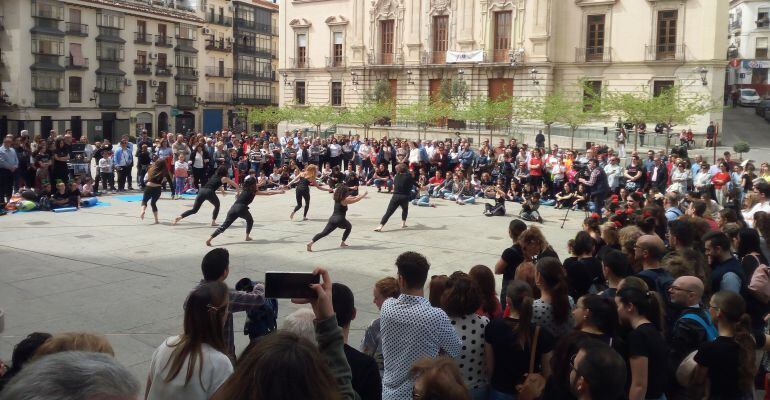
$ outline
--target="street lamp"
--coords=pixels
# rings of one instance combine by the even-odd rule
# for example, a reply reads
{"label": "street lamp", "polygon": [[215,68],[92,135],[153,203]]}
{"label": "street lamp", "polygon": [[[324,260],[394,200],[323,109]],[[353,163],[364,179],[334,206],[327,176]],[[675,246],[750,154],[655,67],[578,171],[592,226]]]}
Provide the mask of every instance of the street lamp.
{"label": "street lamp", "polygon": [[358,83],[359,84],[358,80],[358,76],[357,72],[353,71],[351,73],[352,80],[351,84],[357,87]]}
{"label": "street lamp", "polygon": [[530,72],[531,78],[534,85],[539,85],[538,74],[538,70],[534,68],[530,70]]}
{"label": "street lamp", "polygon": [[703,86],[707,86],[708,84],[707,78],[708,70],[708,69],[702,66],[698,68],[695,71],[699,73],[701,81]]}
{"label": "street lamp", "polygon": [[98,87],[94,87],[93,91],[92,89],[93,97],[90,98],[89,101],[93,101],[95,105],[97,105],[98,95],[99,92]]}
{"label": "street lamp", "polygon": [[288,74],[286,72],[282,72],[282,75],[284,79],[284,85],[287,86],[292,86],[292,83],[288,81]]}
{"label": "street lamp", "polygon": [[407,70],[406,72],[408,81],[407,83],[408,85],[412,85],[415,83],[412,79],[412,74],[414,73],[410,70]]}

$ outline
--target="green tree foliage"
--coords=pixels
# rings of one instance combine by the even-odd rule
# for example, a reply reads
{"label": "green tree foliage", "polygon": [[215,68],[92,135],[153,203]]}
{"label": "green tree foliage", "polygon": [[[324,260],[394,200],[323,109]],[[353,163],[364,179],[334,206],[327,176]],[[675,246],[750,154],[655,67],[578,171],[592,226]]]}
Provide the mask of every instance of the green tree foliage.
{"label": "green tree foliage", "polygon": [[509,122],[513,112],[514,104],[513,99],[509,97],[497,100],[493,100],[487,97],[475,97],[461,107],[454,110],[452,114],[452,118],[476,123],[477,127],[478,141],[481,142],[481,133],[482,125],[486,125],[489,130],[491,142],[492,128],[500,124]]}
{"label": "green tree foliage", "polygon": [[397,107],[397,120],[405,122],[409,122],[416,123],[418,127],[418,140],[420,139],[419,134],[419,129],[422,129],[427,135],[427,127],[439,120],[450,117],[453,111],[452,107],[440,101],[430,101],[422,97],[416,102]]}
{"label": "green tree foliage", "polygon": [[653,121],[665,124],[668,128],[666,143],[666,153],[668,150],[670,137],[669,133],[672,128],[677,125],[688,124],[692,122],[693,117],[716,110],[722,107],[721,102],[713,100],[710,96],[684,92],[684,87],[680,85],[676,85],[662,91],[659,95],[651,98],[651,111],[653,114]]}
{"label": "green tree foliage", "polygon": [[742,154],[744,153],[748,153],[751,149],[750,144],[744,141],[738,141],[740,142],[736,142],[733,146],[733,150],[740,155],[739,156],[740,160],[742,160]]}
{"label": "green tree foliage", "polygon": [[292,110],[288,108],[281,108],[273,106],[266,107],[254,108],[248,112],[248,119],[249,125],[257,124],[261,124],[266,127],[269,126],[275,126],[284,121],[290,120]]}
{"label": "green tree foliage", "polygon": [[340,112],[336,109],[328,105],[314,105],[306,107],[297,110],[297,116],[293,119],[310,124],[316,127],[316,134],[320,137],[321,126],[325,124],[330,125],[337,124],[340,120]]}
{"label": "green tree foliage", "polygon": [[393,95],[391,89],[390,83],[386,80],[381,80],[376,81],[371,90],[365,93],[364,98],[366,103],[379,103],[391,101]]}
{"label": "green tree foliage", "polygon": [[[638,126],[649,121],[655,121],[657,118],[655,99],[649,94],[649,90],[644,89],[634,92],[629,92],[607,91],[602,97],[602,110],[603,112],[616,118],[625,123],[633,124],[635,132]],[[634,135],[634,151],[638,146],[638,135]]]}
{"label": "green tree foliage", "polygon": [[384,119],[392,115],[393,103],[389,101],[385,101],[381,102],[366,102],[358,105],[346,111],[341,114],[341,122],[359,126],[364,129],[364,136],[368,138],[368,132],[371,126]]}

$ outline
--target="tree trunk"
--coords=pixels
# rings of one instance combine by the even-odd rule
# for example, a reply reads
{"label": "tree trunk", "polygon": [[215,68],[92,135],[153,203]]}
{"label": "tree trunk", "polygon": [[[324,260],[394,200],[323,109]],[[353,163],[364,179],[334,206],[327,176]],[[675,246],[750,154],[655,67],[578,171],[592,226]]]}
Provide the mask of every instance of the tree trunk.
{"label": "tree trunk", "polygon": [[638,125],[636,124],[633,125],[635,139],[634,142],[634,151],[637,151],[638,147],[638,135],[639,137],[638,128],[637,130]]}
{"label": "tree trunk", "polygon": [[[548,147],[550,150],[551,146],[551,124],[546,124],[546,128],[548,143]],[[573,134],[573,143],[574,141],[574,132]],[[573,144],[573,150],[574,148],[574,142]]]}
{"label": "tree trunk", "polygon": [[[481,133],[480,135],[481,128],[480,124],[481,123],[477,124],[477,132],[478,142],[477,146],[480,146],[481,140]],[[490,144],[492,144],[492,142],[490,139]]]}
{"label": "tree trunk", "polygon": [[[574,149],[574,141],[575,135],[576,129],[577,128],[571,127],[571,148]],[[549,144],[549,149],[550,147],[550,142]]]}

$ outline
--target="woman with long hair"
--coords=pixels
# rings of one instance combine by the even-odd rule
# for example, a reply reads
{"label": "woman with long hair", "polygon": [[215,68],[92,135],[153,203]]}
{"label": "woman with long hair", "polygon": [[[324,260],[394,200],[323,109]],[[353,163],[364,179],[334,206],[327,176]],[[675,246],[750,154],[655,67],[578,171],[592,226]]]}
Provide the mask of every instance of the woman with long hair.
{"label": "woman with long hair", "polygon": [[226,355],[224,326],[228,313],[229,294],[227,286],[221,282],[210,282],[202,285],[192,291],[185,302],[184,313],[184,333],[165,339],[153,354],[146,389],[145,400],[206,400],[212,396],[234,371],[230,358]]}
{"label": "woman with long hair", "polygon": [[219,213],[220,205],[220,201],[216,194],[217,189],[221,189],[222,196],[226,195],[225,189],[227,184],[236,188],[236,191],[240,191],[240,186],[228,177],[228,170],[226,166],[222,165],[216,171],[200,189],[197,195],[192,209],[186,211],[176,218],[173,223],[175,225],[181,220],[198,212],[204,201],[210,202],[214,207],[212,218],[211,226],[216,226],[216,220]]}
{"label": "woman with long hair", "polygon": [[198,142],[198,144],[193,147],[194,149],[191,155],[190,161],[193,173],[193,183],[195,188],[199,190],[201,182],[205,179],[206,171],[210,162],[210,157],[208,151],[205,150],[204,146],[205,142]]}
{"label": "woman with long hair", "polygon": [[313,186],[320,190],[332,192],[328,189],[316,181],[317,177],[317,166],[313,164],[309,164],[305,168],[303,172],[294,177],[287,186],[296,185],[295,195],[297,204],[290,215],[290,220],[292,220],[296,212],[302,208],[302,204],[303,198],[305,203],[304,206],[303,221],[307,220],[307,214],[309,209],[310,197],[310,186]]}
{"label": "woman with long hair", "polygon": [[350,192],[349,188],[343,184],[339,184],[335,190],[333,195],[334,203],[334,210],[332,215],[329,219],[325,228],[319,233],[315,235],[311,241],[307,243],[306,248],[307,252],[312,252],[312,245],[319,240],[329,234],[336,229],[344,229],[340,247],[347,247],[346,241],[352,229],[352,225],[346,218],[347,209],[350,204],[356,203],[366,197],[368,192],[365,191],[361,194],[357,196],[349,196]]}
{"label": "woman with long hair", "polygon": [[284,190],[272,191],[260,191],[258,187],[256,178],[248,175],[244,180],[241,191],[237,196],[235,201],[228,212],[225,220],[212,234],[206,242],[206,246],[211,246],[211,241],[226,230],[236,219],[241,218],[246,221],[246,241],[251,241],[250,233],[253,226],[253,219],[249,210],[249,206],[256,195],[270,195],[283,194]]}
{"label": "woman with long hair", "polygon": [[151,208],[154,216],[155,224],[159,224],[157,202],[161,195],[161,187],[165,179],[170,185],[173,181],[166,167],[165,160],[159,159],[148,169],[145,179],[146,184],[141,204],[140,219],[144,219],[148,201],[150,201]]}
{"label": "woman with long hair", "polygon": [[495,280],[493,272],[489,267],[482,265],[477,265],[472,267],[468,274],[478,287],[481,300],[480,306],[476,312],[477,315],[485,316],[490,319],[498,318],[502,316],[502,307],[500,301],[497,296],[495,290]]}
{"label": "woman with long hair", "polygon": [[553,257],[545,257],[537,261],[535,272],[535,282],[541,293],[540,298],[534,301],[533,306],[532,322],[542,327],[556,338],[573,330],[574,324],[574,319],[570,312],[574,305],[574,300],[568,296],[568,286],[565,271],[560,261]]}
{"label": "woman with long hair", "polygon": [[620,339],[616,335],[618,324],[618,316],[617,307],[613,299],[594,294],[588,294],[579,298],[572,312],[575,322],[575,328],[590,338],[601,341],[612,347],[622,355],[625,354],[626,344]]}
{"label": "woman with long hair", "polygon": [[615,300],[620,321],[631,329],[627,339],[631,382],[628,396],[629,400],[664,399],[664,393],[669,375],[667,368],[668,347],[661,331],[664,325],[662,302],[656,292],[632,287],[628,287],[624,285],[617,293]]}
{"label": "woman with long hair", "polygon": [[408,208],[412,190],[415,185],[414,177],[410,174],[406,165],[404,163],[396,165],[396,174],[393,179],[393,195],[390,200],[388,207],[380,222],[380,225],[373,230],[379,233],[398,207],[402,209],[401,217],[402,223],[401,225],[402,229],[407,227],[406,222],[408,214]]}
{"label": "woman with long hair", "polygon": [[[738,258],[741,262],[743,269],[744,277],[752,277],[756,269],[761,265],[768,265],[768,261],[762,253],[760,235],[756,229],[748,228],[741,228],[733,242]],[[765,295],[748,288],[746,288],[744,295],[744,299],[746,303],[746,312],[751,318],[753,330],[758,331],[763,329],[765,325],[764,317],[770,310],[770,305]]]}
{"label": "woman with long hair", "polygon": [[54,142],[53,157],[52,182],[59,180],[65,183],[69,181],[68,163],[70,159],[70,146],[65,141],[64,137],[57,137]]}
{"label": "woman with long hair", "polygon": [[[489,382],[489,399],[513,400],[517,395],[516,385],[521,384],[529,370],[529,361],[533,350],[535,354],[535,373],[541,373],[547,378],[550,374],[549,361],[551,351],[555,343],[555,338],[548,330],[533,322],[533,294],[532,289],[526,282],[515,280],[510,282],[506,290],[507,303],[510,307],[510,313],[507,317],[495,319],[485,328],[484,370]],[[537,339],[537,346],[533,346],[534,339]]]}
{"label": "woman with long hair", "polygon": [[745,304],[743,299],[740,295],[730,291],[719,291],[712,296],[709,303],[709,313],[719,335],[714,341],[702,343],[693,360],[697,364],[690,387],[694,393],[692,398],[727,399],[746,400],[753,399],[753,379],[756,371],[755,364],[755,351],[756,343],[751,332],[751,317],[745,313]]}

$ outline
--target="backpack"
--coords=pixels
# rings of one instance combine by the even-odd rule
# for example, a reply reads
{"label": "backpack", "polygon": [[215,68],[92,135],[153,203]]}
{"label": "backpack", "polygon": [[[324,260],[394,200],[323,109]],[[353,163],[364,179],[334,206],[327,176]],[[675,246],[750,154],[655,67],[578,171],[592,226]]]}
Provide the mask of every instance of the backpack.
{"label": "backpack", "polygon": [[754,271],[751,277],[748,285],[748,289],[755,298],[765,304],[770,300],[770,267],[762,263],[758,257],[753,256],[757,261],[758,265]]}
{"label": "backpack", "polygon": [[650,281],[655,284],[649,288],[655,290],[661,297],[664,300],[665,304],[669,304],[669,300],[668,289],[674,281],[673,277],[665,270],[661,268],[656,269],[641,270],[636,276],[643,277],[648,284]]}
{"label": "backpack", "polygon": [[263,306],[257,309],[246,311],[247,319],[244,325],[244,335],[248,335],[251,342],[274,331],[277,329],[278,304],[276,299],[271,298],[266,300]]}
{"label": "backpack", "polygon": [[682,320],[687,319],[697,322],[701,326],[703,327],[706,333],[707,341],[710,342],[714,341],[718,336],[718,332],[713,324],[709,315],[705,313],[706,317],[705,320],[695,313],[687,313],[682,316],[676,321],[675,326]]}
{"label": "backpack", "polygon": [[[692,381],[693,374],[697,365],[697,364],[694,360],[695,355],[699,352],[696,349],[685,357],[676,368],[675,376],[678,384],[684,387],[689,387]],[[710,318],[708,313],[705,314],[706,318],[705,320],[695,313],[686,313],[678,319],[675,324],[678,324],[681,320],[686,319],[693,320],[703,327],[707,336],[707,342],[712,342],[718,337],[718,333]]]}

